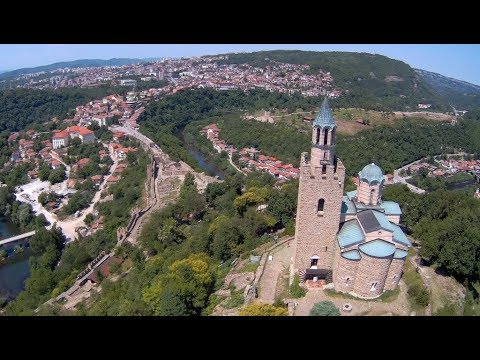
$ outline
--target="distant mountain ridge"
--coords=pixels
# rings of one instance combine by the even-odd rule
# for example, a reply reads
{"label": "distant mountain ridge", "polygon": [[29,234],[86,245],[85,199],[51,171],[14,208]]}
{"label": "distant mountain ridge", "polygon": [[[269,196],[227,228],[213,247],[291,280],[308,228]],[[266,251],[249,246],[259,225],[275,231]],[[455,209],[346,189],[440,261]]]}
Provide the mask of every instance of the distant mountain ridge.
{"label": "distant mountain ridge", "polygon": [[416,73],[420,75],[423,80],[436,92],[446,99],[450,103],[454,106],[469,109],[480,106],[480,85],[473,84],[465,81],[456,79],[432,72],[420,69],[414,69]]}
{"label": "distant mountain ridge", "polygon": [[414,69],[417,73],[421,75],[426,81],[438,91],[445,91],[452,90],[457,92],[470,93],[480,93],[480,85],[473,84],[466,81],[460,80],[442,75],[438,73],[428,71],[420,69]]}
{"label": "distant mountain ridge", "polygon": [[21,75],[29,74],[44,71],[51,71],[63,68],[88,67],[117,66],[125,65],[134,63],[155,61],[160,58],[145,58],[141,59],[137,58],[113,58],[108,60],[102,59],[82,59],[70,61],[53,63],[53,64],[27,68],[23,68],[10,71],[0,72],[0,79],[5,79]]}

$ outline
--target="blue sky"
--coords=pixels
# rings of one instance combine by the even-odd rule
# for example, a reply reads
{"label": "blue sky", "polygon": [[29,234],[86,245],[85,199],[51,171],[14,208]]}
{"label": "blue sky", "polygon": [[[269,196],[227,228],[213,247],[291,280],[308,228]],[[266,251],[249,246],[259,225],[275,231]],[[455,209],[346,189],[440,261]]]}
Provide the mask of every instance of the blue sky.
{"label": "blue sky", "polygon": [[375,53],[404,61],[413,67],[440,73],[444,75],[471,82],[480,85],[480,45],[476,44],[337,44],[322,45],[316,44],[128,44],[50,44],[20,44],[0,44],[0,70],[11,70],[19,68],[44,65],[56,62],[90,58],[108,59],[115,57],[132,57],[136,58],[155,57],[174,57],[215,54],[228,52],[269,50],[278,49],[292,49],[322,51],[349,51]]}

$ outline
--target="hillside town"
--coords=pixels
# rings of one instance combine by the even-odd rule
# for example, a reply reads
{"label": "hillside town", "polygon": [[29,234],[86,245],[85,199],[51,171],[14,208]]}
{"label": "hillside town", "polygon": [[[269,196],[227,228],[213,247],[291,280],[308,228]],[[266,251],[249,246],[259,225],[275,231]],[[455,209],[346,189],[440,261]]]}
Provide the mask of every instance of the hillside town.
{"label": "hillside town", "polygon": [[299,174],[299,169],[294,167],[292,164],[284,164],[274,156],[269,156],[260,154],[260,150],[253,148],[244,148],[240,150],[237,149],[231,145],[227,145],[224,140],[219,139],[219,135],[220,131],[217,124],[210,124],[201,129],[201,133],[205,135],[211,142],[215,150],[220,153],[223,151],[227,152],[231,160],[233,155],[234,154],[238,154],[241,171],[245,174],[255,171],[267,172],[279,180],[292,179],[298,178]]}
{"label": "hillside town", "polygon": [[435,160],[435,164],[424,161],[419,162],[411,165],[406,169],[406,173],[410,175],[417,173],[422,169],[426,169],[429,177],[437,177],[450,176],[457,173],[462,172],[476,172],[480,171],[480,160],[452,159],[441,159],[439,160]]}
{"label": "hillside town", "polygon": [[[55,124],[56,129],[51,132],[38,132],[34,130],[23,132],[12,132],[8,138],[8,145],[15,149],[9,161],[2,166],[4,170],[11,170],[20,165],[26,166],[29,183],[17,187],[15,195],[18,200],[30,205],[35,213],[44,215],[49,224],[59,222],[67,238],[84,237],[90,235],[103,228],[103,218],[96,216],[92,206],[102,199],[108,200],[108,187],[120,181],[123,171],[128,167],[127,155],[131,153],[135,154],[138,150],[125,132],[105,130],[115,120],[120,124],[127,124],[134,129],[138,127],[136,120],[145,107],[140,106],[136,109],[131,105],[127,105],[119,95],[112,95],[76,108],[75,116],[71,119],[53,119],[51,123]],[[88,212],[94,218],[90,227],[80,227]],[[94,135],[99,128],[102,132],[101,139]],[[75,226],[69,227],[70,222]]]}
{"label": "hillside town", "polygon": [[221,56],[198,57],[175,59],[164,59],[159,61],[139,63],[117,66],[66,68],[17,76],[10,80],[4,80],[3,85],[17,88],[40,89],[55,89],[67,87],[93,87],[103,85],[114,85],[134,87],[140,83],[146,83],[154,81],[164,81],[168,84],[163,89],[164,91],[174,93],[182,89],[193,88],[213,88],[224,91],[239,89],[244,91],[257,88],[290,94],[298,93],[304,96],[327,96],[333,98],[340,96],[342,91],[335,87],[332,75],[328,72],[320,70],[315,74],[309,65],[285,63],[271,60],[265,68],[258,67],[247,64],[229,64],[223,63],[228,59],[228,55]]}

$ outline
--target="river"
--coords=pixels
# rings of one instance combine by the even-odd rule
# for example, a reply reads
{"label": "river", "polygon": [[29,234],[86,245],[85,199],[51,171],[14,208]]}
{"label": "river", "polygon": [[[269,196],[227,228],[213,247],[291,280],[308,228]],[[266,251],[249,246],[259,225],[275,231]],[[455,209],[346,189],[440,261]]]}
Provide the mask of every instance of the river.
{"label": "river", "polygon": [[183,129],[176,132],[175,135],[182,141],[183,145],[195,159],[199,165],[202,170],[208,175],[213,176],[218,176],[219,180],[223,180],[225,175],[224,172],[219,169],[209,160],[195,147],[188,143],[184,138]]}
{"label": "river", "polygon": [[218,176],[219,179],[223,180],[224,178],[224,173],[218,169],[217,169],[215,165],[208,161],[198,150],[190,148],[187,147],[188,151],[192,154],[195,159],[204,172],[208,175],[214,176]]}
{"label": "river", "polygon": [[[25,281],[30,276],[30,268],[28,260],[31,251],[27,250],[22,253],[11,257],[0,263],[0,306],[5,303],[13,299],[24,289]],[[20,234],[20,230],[11,222],[4,218],[0,218],[0,240],[19,234]]]}

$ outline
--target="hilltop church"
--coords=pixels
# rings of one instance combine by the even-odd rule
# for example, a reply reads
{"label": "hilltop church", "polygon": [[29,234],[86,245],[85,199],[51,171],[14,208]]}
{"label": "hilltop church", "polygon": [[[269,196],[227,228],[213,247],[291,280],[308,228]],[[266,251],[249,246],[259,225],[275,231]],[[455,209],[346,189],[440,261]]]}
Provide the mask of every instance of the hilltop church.
{"label": "hilltop church", "polygon": [[292,274],[298,274],[302,282],[306,282],[307,286],[320,286],[333,282],[335,289],[363,298],[374,298],[381,295],[383,291],[394,289],[400,280],[408,248],[411,244],[399,226],[401,210],[396,202],[382,200],[382,193],[384,178],[382,170],[375,164],[368,164],[358,173],[359,183],[356,191],[351,191],[344,196],[345,167],[335,154],[335,143],[336,123],[326,97],[313,123],[310,157],[305,151],[301,156],[300,176]]}

